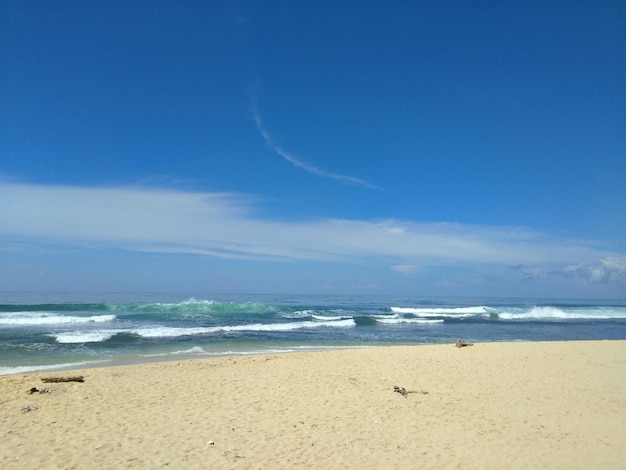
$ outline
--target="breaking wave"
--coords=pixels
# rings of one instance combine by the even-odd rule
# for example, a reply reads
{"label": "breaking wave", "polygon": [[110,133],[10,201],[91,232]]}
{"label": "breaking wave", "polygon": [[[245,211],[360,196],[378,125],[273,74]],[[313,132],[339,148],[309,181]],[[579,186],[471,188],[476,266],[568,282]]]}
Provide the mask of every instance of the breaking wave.
{"label": "breaking wave", "polygon": [[111,322],[116,320],[116,316],[112,314],[89,316],[68,316],[45,312],[33,312],[24,311],[20,312],[13,312],[0,314],[0,325],[11,326],[36,326],[40,325],[45,326],[90,323],[98,323]]}

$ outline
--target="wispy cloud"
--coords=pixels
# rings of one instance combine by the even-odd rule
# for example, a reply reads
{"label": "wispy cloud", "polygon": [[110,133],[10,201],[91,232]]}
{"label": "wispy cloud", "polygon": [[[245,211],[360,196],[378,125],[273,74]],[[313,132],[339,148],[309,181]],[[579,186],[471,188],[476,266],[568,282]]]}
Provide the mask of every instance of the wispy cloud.
{"label": "wispy cloud", "polygon": [[252,198],[241,194],[180,191],[138,187],[103,187],[51,186],[0,182],[0,249],[12,252],[18,240],[23,250],[24,244],[55,243],[84,248],[114,248],[143,252],[192,254],[224,258],[294,262],[301,260],[354,264],[373,262],[410,275],[415,268],[439,265],[471,265],[513,267],[523,265],[525,271],[567,274],[571,277],[585,277],[592,282],[625,282],[626,259],[624,255],[599,250],[594,244],[581,241],[552,237],[537,231],[512,227],[477,226],[445,223],[422,223],[398,220],[366,220],[322,219],[298,221],[264,219],[258,215]]}
{"label": "wispy cloud", "polygon": [[390,266],[390,268],[395,271],[405,274],[409,274],[414,272],[417,271],[418,267],[414,265],[394,265]]}
{"label": "wispy cloud", "polygon": [[351,176],[332,173],[318,168],[298,158],[292,154],[284,150],[276,144],[266,128],[256,105],[253,99],[253,105],[252,110],[255,123],[260,133],[268,147],[281,157],[296,167],[320,177],[332,179],[345,183],[372,189],[381,189],[380,187],[362,179]]}

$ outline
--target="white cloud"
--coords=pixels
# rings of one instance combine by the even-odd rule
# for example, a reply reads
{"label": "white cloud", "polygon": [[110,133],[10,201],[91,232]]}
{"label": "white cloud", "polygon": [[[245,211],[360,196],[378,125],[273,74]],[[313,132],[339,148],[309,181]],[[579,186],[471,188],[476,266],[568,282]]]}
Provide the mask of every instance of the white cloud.
{"label": "white cloud", "polygon": [[259,216],[250,196],[232,193],[208,193],[135,187],[104,187],[48,186],[0,182],[0,235],[5,251],[10,251],[16,242],[47,243],[58,243],[80,247],[104,247],[146,252],[182,253],[226,258],[283,261],[313,260],[343,263],[380,262],[400,272],[411,272],[416,266],[473,264],[511,266],[523,265],[528,272],[541,266],[579,277],[584,275],[591,281],[623,281],[626,276],[626,257],[600,251],[589,243],[547,236],[539,232],[515,227],[476,226],[445,223],[421,223],[397,220],[365,220],[323,219],[296,221],[265,219]]}
{"label": "white cloud", "polygon": [[266,129],[264,123],[255,105],[253,108],[253,116],[257,127],[268,147],[281,157],[296,167],[313,174],[321,177],[338,180],[347,183],[373,189],[382,189],[377,186],[362,179],[346,175],[332,173],[318,168],[298,158],[292,154],[284,150],[274,142],[274,140]]}
{"label": "white cloud", "polygon": [[608,256],[603,258],[596,264],[588,264],[580,263],[576,265],[566,266],[561,272],[567,276],[585,279],[593,283],[602,283],[624,281],[626,280],[626,256]]}

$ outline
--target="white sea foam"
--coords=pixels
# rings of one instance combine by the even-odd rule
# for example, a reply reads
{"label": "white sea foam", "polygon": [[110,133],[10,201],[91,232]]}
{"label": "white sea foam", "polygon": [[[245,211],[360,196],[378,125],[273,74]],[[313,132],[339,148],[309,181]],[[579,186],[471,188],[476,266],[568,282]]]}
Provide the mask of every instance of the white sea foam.
{"label": "white sea foam", "polygon": [[622,307],[571,307],[561,308],[553,306],[536,306],[529,309],[515,308],[492,308],[484,306],[475,306],[471,307],[445,308],[424,308],[390,307],[391,312],[402,314],[411,314],[422,318],[435,317],[463,318],[479,316],[488,317],[495,313],[500,320],[557,320],[580,319],[593,319],[597,320],[626,318],[626,309]]}
{"label": "white sea foam", "polygon": [[143,328],[128,330],[128,332],[145,338],[164,338],[171,337],[188,336],[212,333],[220,330],[219,328],[211,327],[197,327],[185,328],[163,327],[152,327],[150,328]]}
{"label": "white sea foam", "polygon": [[416,318],[378,318],[375,320],[379,323],[388,324],[437,324],[444,323],[444,319],[435,319],[435,320]]}
{"label": "white sea foam", "polygon": [[522,320],[526,319],[549,320],[590,319],[599,319],[626,318],[626,310],[617,308],[615,309],[607,308],[603,309],[601,308],[587,309],[583,308],[566,311],[560,308],[551,306],[536,306],[527,311],[513,312],[504,312],[498,313],[498,318],[506,320]]}
{"label": "white sea foam", "polygon": [[296,349],[289,348],[279,349],[267,349],[253,350],[235,351],[231,350],[223,351],[205,351],[201,348],[195,347],[185,351],[176,351],[171,353],[167,353],[148,355],[144,355],[141,357],[152,357],[185,354],[193,354],[205,356],[246,356],[250,355],[273,354],[296,352]]}
{"label": "white sea foam", "polygon": [[325,346],[321,345],[317,346],[309,346],[301,345],[299,346],[295,346],[276,349],[240,350],[214,351],[205,352],[201,355],[210,356],[247,356],[252,355],[275,354],[292,353],[296,352],[311,351],[334,350],[361,349],[367,349],[372,346],[353,345],[347,346]]}
{"label": "white sea foam", "polygon": [[125,331],[123,330],[97,330],[95,331],[75,331],[51,334],[50,336],[54,337],[58,343],[71,344],[79,343],[102,342],[111,338],[115,335]]}
{"label": "white sea foam", "polygon": [[4,313],[0,315],[0,325],[11,326],[26,326],[49,325],[79,324],[82,323],[96,323],[111,322],[116,320],[116,316],[111,314],[90,316],[86,317],[76,316],[68,316],[44,312],[11,312],[9,313]]}
{"label": "white sea foam", "polygon": [[400,307],[391,307],[390,310],[395,313],[407,314],[411,314],[422,317],[450,317],[459,318],[468,317],[485,314],[491,312],[486,306],[475,306],[473,307],[436,308],[422,308]]}
{"label": "white sea foam", "polygon": [[75,369],[81,367],[110,362],[109,360],[101,360],[99,361],[88,361],[69,363],[63,363],[51,365],[33,365],[9,367],[0,367],[0,375],[10,375],[38,371],[70,369]]}
{"label": "white sea foam", "polygon": [[197,354],[201,354],[205,353],[204,348],[197,346],[191,348],[183,350],[178,350],[170,352],[151,354],[143,354],[142,357],[158,357],[171,356],[182,355]]}
{"label": "white sea foam", "polygon": [[191,297],[191,298],[180,303],[184,305],[195,304],[199,304],[212,305],[217,303],[216,301],[212,300],[198,300],[193,297]]}
{"label": "white sea foam", "polygon": [[277,317],[290,319],[307,318],[311,316],[312,316],[315,311],[316,310],[301,310],[303,311],[287,312],[280,312],[277,316]]}
{"label": "white sea foam", "polygon": [[180,328],[164,327],[141,328],[128,331],[132,333],[145,338],[160,338],[186,336],[208,334],[220,332],[253,331],[289,331],[308,328],[331,327],[350,327],[355,326],[354,320],[350,319],[344,320],[323,322],[321,321],[312,322],[308,321],[302,322],[283,323],[261,324],[252,324],[228,326],[204,327]]}
{"label": "white sea foam", "polygon": [[346,317],[338,316],[331,316],[315,315],[311,315],[312,320],[317,321],[336,321],[344,319],[346,319]]}

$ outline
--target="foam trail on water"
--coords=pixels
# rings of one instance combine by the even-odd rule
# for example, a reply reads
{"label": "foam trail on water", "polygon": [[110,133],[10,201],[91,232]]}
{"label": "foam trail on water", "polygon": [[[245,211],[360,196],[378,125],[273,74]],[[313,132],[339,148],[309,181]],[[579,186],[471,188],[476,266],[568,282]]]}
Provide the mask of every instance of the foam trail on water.
{"label": "foam trail on water", "polygon": [[33,365],[10,367],[0,367],[0,375],[9,375],[38,371],[55,370],[65,369],[67,368],[74,369],[97,364],[101,364],[110,362],[110,360],[99,360],[97,361],[86,361],[70,363],[62,363],[51,365]]}
{"label": "foam trail on water", "polygon": [[377,323],[390,324],[439,324],[444,323],[444,319],[435,319],[435,320],[416,318],[379,318],[375,319]]}
{"label": "foam trail on water", "polygon": [[157,357],[174,356],[178,355],[199,354],[204,354],[205,350],[201,347],[197,346],[184,350],[179,350],[170,352],[150,354],[143,354],[142,357]]}

